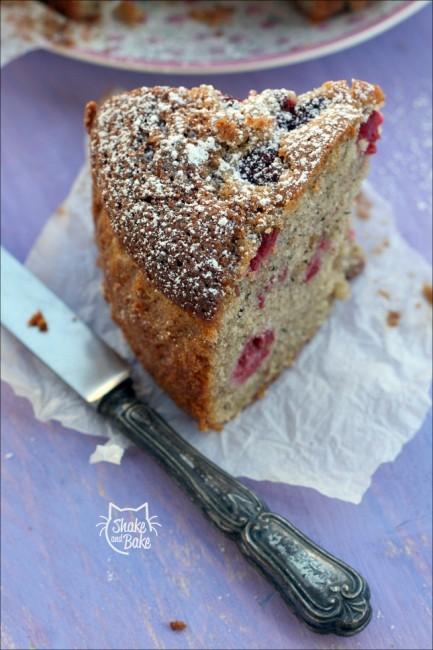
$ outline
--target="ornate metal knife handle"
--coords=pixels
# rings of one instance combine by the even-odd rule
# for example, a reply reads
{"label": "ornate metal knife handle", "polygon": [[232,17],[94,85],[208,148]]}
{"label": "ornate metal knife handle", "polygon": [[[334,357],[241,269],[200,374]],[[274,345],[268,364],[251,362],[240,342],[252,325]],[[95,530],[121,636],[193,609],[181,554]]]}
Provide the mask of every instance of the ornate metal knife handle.
{"label": "ornate metal knife handle", "polygon": [[274,585],[297,616],[316,632],[347,636],[360,632],[371,620],[368,583],[355,570],[322,549],[283,518],[270,512],[267,506],[250,490],[206,458],[180,436],[147,404],[138,400],[129,379],[105,397],[99,405],[99,411],[114,420],[129,438],[152,454],[188,493],[217,527],[236,541],[241,551]]}

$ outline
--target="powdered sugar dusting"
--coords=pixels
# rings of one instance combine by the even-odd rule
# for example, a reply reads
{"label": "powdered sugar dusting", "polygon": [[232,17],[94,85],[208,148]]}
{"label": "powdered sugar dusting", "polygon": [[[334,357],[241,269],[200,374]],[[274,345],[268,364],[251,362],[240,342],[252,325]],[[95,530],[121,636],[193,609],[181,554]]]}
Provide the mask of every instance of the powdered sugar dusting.
{"label": "powdered sugar dusting", "polygon": [[189,142],[186,146],[188,161],[192,164],[198,165],[202,163],[208,159],[208,154],[205,148],[199,145],[194,145]]}
{"label": "powdered sugar dusting", "polygon": [[90,126],[92,163],[98,192],[116,233],[123,245],[161,291],[180,305],[206,319],[213,318],[221,301],[253,258],[260,241],[259,235],[268,228],[281,227],[288,214],[295,206],[295,202],[318,172],[336,143],[347,134],[356,140],[359,127],[369,113],[381,104],[381,95],[375,87],[363,82],[353,82],[351,89],[345,82],[334,82],[299,97],[287,89],[267,90],[259,94],[253,92],[242,102],[225,96],[211,86],[201,86],[193,89],[163,87],[143,88],[109,99],[98,110]]}

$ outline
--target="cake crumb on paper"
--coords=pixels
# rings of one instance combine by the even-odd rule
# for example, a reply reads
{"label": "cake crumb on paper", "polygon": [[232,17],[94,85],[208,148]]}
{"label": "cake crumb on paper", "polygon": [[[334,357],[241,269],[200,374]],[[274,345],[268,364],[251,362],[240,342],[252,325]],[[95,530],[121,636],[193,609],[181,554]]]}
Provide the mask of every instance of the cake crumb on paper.
{"label": "cake crumb on paper", "polygon": [[422,291],[422,295],[431,306],[433,303],[433,289],[432,284],[425,283],[423,286]]}
{"label": "cake crumb on paper", "polygon": [[390,310],[392,311],[388,311],[387,318],[387,322],[388,326],[392,327],[396,327],[399,323],[401,316],[400,312]]}
{"label": "cake crumb on paper", "polygon": [[378,255],[384,252],[384,250],[390,246],[390,243],[388,239],[384,239],[382,242],[373,248],[372,253],[374,255]]}
{"label": "cake crumb on paper", "polygon": [[48,332],[48,325],[45,318],[40,310],[38,310],[32,315],[28,321],[28,327],[37,327],[40,332]]}
{"label": "cake crumb on paper", "polygon": [[390,295],[386,290],[380,289],[379,289],[377,293],[382,297],[388,300],[389,300],[391,296]]}
{"label": "cake crumb on paper", "polygon": [[188,626],[183,621],[179,620],[172,620],[174,621],[170,621],[169,625],[172,631],[182,631]]}
{"label": "cake crumb on paper", "polygon": [[333,294],[335,298],[340,300],[344,300],[349,297],[350,293],[350,288],[347,281],[346,280],[342,280],[337,283],[334,288],[334,292]]}
{"label": "cake crumb on paper", "polygon": [[372,203],[362,191],[355,197],[355,211],[357,217],[363,220],[368,220],[371,215]]}
{"label": "cake crumb on paper", "polygon": [[62,217],[66,215],[67,214],[66,211],[65,207],[62,203],[57,209],[54,214],[57,216]]}

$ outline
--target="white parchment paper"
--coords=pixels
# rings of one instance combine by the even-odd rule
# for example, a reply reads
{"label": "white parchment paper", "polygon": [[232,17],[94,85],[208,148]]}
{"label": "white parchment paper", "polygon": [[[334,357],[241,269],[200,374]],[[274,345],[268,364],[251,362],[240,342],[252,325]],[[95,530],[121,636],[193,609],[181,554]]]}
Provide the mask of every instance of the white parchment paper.
{"label": "white parchment paper", "polygon": [[[90,211],[90,184],[88,170],[83,168],[63,206],[49,219],[28,258],[27,265],[105,340],[133,364],[136,388],[179,432],[214,461],[235,475],[312,487],[329,496],[359,503],[379,465],[396,458],[402,447],[419,429],[430,405],[429,390],[431,379],[431,307],[421,295],[422,284],[431,280],[431,266],[397,233],[389,206],[366,184],[365,191],[373,205],[369,220],[353,219],[358,237],[367,252],[368,262],[364,273],[352,283],[352,299],[337,303],[331,317],[301,354],[295,366],[287,371],[272,385],[263,399],[250,406],[221,432],[199,432],[191,419],[177,408],[136,363],[120,331],[112,322],[100,291],[101,277],[95,263],[96,255]],[[89,408],[50,371],[9,334],[4,332],[2,347],[2,375],[18,394],[30,400],[37,418],[43,421],[54,419],[79,432],[108,437],[107,445],[98,445],[90,460],[119,463],[129,442]],[[396,327],[387,326],[388,310],[399,311],[402,317]]]}

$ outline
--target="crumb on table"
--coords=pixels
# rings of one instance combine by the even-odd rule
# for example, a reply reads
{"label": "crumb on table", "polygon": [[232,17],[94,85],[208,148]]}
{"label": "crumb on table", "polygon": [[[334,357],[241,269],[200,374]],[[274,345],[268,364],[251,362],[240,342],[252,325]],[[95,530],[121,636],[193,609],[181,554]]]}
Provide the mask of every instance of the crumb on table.
{"label": "crumb on table", "polygon": [[171,630],[176,631],[180,631],[184,630],[187,626],[183,621],[178,620],[174,620],[169,623]]}
{"label": "crumb on table", "polygon": [[432,284],[425,283],[422,288],[422,294],[429,304],[432,305],[433,303],[433,288]]}
{"label": "crumb on table", "polygon": [[47,332],[48,330],[48,325],[45,319],[45,318],[40,310],[37,310],[31,317],[28,321],[28,326],[31,327],[36,327],[38,328],[40,332]]}
{"label": "crumb on table", "polygon": [[382,297],[388,300],[390,299],[390,294],[386,290],[380,289],[379,289],[377,293]]}
{"label": "crumb on table", "polygon": [[396,327],[399,323],[401,317],[401,313],[397,311],[391,311],[388,311],[387,318],[387,322],[388,326],[392,327]]}

